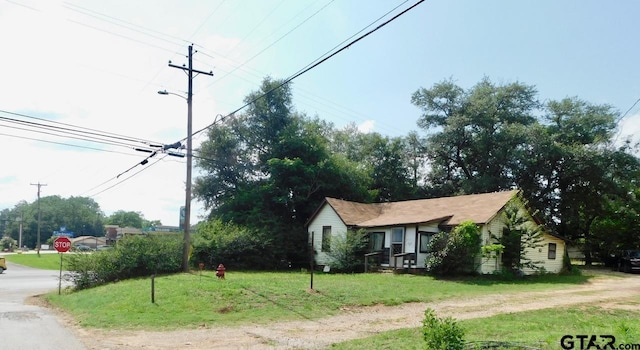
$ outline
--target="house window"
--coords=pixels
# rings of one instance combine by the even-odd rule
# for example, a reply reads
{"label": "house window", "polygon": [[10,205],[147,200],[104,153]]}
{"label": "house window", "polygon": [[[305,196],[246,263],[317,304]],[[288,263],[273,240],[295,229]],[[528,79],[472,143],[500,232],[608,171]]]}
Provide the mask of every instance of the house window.
{"label": "house window", "polygon": [[321,251],[324,252],[328,252],[330,251],[331,231],[331,226],[323,226],[322,231],[322,238]]}
{"label": "house window", "polygon": [[384,246],[384,236],[385,236],[384,232],[371,232],[369,235],[369,250],[372,252],[380,251],[383,250]]}
{"label": "house window", "polygon": [[548,246],[548,259],[556,259],[556,247],[557,249],[556,243],[549,243]]}
{"label": "house window", "polygon": [[428,253],[428,247],[432,237],[433,237],[433,233],[427,232],[419,232],[420,241],[419,252],[422,253]]}
{"label": "house window", "polygon": [[392,235],[391,240],[392,254],[399,254],[403,252],[403,247],[404,229],[402,228],[393,228],[391,233]]}

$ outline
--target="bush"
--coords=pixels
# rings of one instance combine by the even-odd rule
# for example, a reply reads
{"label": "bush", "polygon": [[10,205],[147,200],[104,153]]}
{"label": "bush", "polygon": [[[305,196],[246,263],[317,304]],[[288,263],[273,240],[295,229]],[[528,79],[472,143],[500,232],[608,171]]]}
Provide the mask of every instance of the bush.
{"label": "bush", "polygon": [[275,268],[274,250],[270,239],[257,232],[228,223],[217,220],[212,220],[199,226],[194,236],[192,257],[191,261],[194,266],[200,263],[204,263],[206,267],[215,269],[221,262],[228,268],[258,270]]}
{"label": "bush", "polygon": [[89,288],[107,283],[130,278],[148,276],[154,274],[173,273],[181,270],[183,239],[177,236],[171,236],[134,236],[126,237],[119,241],[113,249],[98,252],[91,254],[70,254],[68,265],[72,282],[77,290]]}
{"label": "bush", "polygon": [[435,275],[449,275],[472,272],[475,271],[476,259],[480,252],[480,231],[477,225],[470,221],[466,221],[458,225],[449,233],[442,232],[433,236],[428,248],[429,256],[425,262],[426,271]]}
{"label": "bush", "polygon": [[440,318],[436,317],[434,310],[429,308],[425,310],[425,317],[423,320],[422,332],[425,343],[425,349],[430,350],[463,350],[465,345],[464,338],[464,332],[453,318],[449,317],[445,318]]}
{"label": "bush", "polygon": [[335,271],[342,272],[350,272],[363,271],[364,263],[364,255],[367,244],[367,234],[365,230],[359,230],[357,231],[349,230],[343,235],[336,235],[331,237],[330,250],[327,254],[331,260],[331,266]]}
{"label": "bush", "polygon": [[18,242],[14,239],[9,236],[4,236],[0,241],[0,248],[5,249],[12,250],[18,248]]}

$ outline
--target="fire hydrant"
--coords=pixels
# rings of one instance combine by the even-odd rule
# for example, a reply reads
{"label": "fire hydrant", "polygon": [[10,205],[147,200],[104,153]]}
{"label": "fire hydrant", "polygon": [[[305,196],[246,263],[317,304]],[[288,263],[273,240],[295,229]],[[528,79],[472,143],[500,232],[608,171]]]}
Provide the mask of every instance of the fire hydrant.
{"label": "fire hydrant", "polygon": [[220,279],[225,279],[225,271],[226,269],[223,264],[219,264],[216,270],[216,276]]}

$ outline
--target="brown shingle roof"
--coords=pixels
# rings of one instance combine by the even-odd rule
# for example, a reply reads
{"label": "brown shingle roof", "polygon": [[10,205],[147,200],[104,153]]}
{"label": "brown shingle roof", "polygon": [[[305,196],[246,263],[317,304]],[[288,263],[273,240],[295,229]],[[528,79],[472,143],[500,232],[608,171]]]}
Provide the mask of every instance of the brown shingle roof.
{"label": "brown shingle roof", "polygon": [[464,195],[459,196],[385,203],[366,204],[346,201],[332,198],[326,198],[327,202],[341,218],[347,226],[374,227],[420,223],[441,222],[448,225],[457,225],[464,221],[470,220],[477,224],[484,224],[488,222],[517,194],[518,190],[480,194]]}

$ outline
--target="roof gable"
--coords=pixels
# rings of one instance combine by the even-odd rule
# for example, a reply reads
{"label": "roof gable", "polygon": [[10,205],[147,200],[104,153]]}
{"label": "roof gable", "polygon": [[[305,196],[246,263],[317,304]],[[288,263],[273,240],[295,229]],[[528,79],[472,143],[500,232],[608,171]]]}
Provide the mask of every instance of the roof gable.
{"label": "roof gable", "polygon": [[487,224],[519,191],[517,190],[508,191],[437,198],[385,203],[377,203],[369,204],[353,202],[332,198],[326,198],[325,203],[329,204],[347,226],[374,227],[435,222],[441,222],[447,225],[457,225],[464,221],[470,220],[477,224]]}

